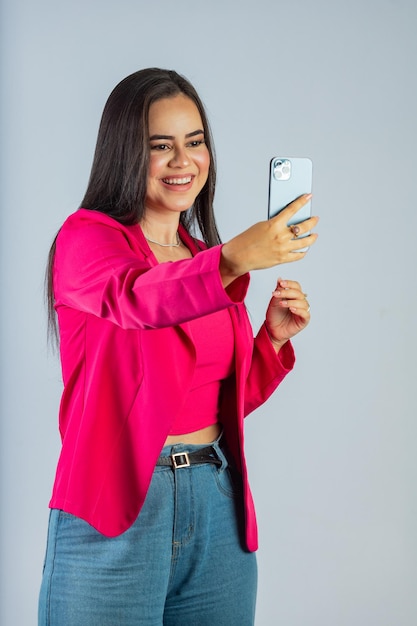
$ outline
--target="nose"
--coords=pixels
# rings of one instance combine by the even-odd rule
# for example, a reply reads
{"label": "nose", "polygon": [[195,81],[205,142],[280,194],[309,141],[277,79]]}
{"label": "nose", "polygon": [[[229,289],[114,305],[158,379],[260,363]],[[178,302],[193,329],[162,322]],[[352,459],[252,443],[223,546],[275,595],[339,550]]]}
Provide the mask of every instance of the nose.
{"label": "nose", "polygon": [[180,168],[188,167],[190,163],[190,159],[188,153],[186,149],[181,147],[177,147],[174,151],[172,158],[170,162],[170,166]]}

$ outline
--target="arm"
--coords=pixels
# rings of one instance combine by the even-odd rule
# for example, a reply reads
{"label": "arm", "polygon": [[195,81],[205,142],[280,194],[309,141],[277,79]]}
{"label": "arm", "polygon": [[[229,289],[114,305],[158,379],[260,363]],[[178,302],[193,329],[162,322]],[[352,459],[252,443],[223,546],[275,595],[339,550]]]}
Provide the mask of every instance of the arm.
{"label": "arm", "polygon": [[293,348],[291,342],[287,340],[277,354],[270,340],[265,324],[263,324],[260,329],[254,341],[251,367],[246,381],[245,390],[244,413],[245,417],[265,402],[272,394],[289,372],[293,369],[295,362],[295,357]]}
{"label": "arm", "polygon": [[290,339],[306,327],[310,320],[310,307],[300,285],[295,281],[279,279],[267,309],[265,322],[261,328],[255,340],[251,368],[247,381],[245,393],[245,415],[264,402],[271,394],[294,365],[295,359]]}
{"label": "arm", "polygon": [[[293,367],[295,362],[295,357],[290,339],[307,326],[310,320],[309,306],[305,295],[296,281],[292,281],[279,279],[267,309],[266,319],[254,341],[249,369],[240,385],[239,401],[243,409],[244,417],[266,401]],[[224,413],[236,411],[235,404],[233,408],[230,403],[236,403],[235,377],[231,377],[225,384],[225,392],[222,397],[225,404]]]}
{"label": "arm", "polygon": [[220,262],[220,271],[223,283],[225,287],[238,277],[253,270],[268,268],[284,263],[292,262],[303,259],[307,251],[300,253],[299,248],[309,247],[314,244],[317,238],[317,234],[310,234],[301,240],[297,239],[300,235],[305,234],[315,227],[318,221],[318,217],[310,218],[298,226],[298,231],[295,237],[293,232],[288,226],[288,220],[311,198],[311,194],[306,194],[298,198],[272,219],[255,224],[226,243],[223,247]]}
{"label": "arm", "polygon": [[287,341],[278,355],[273,347],[264,323],[253,341],[248,370],[244,369],[243,375],[238,371],[238,381],[236,375],[232,375],[223,382],[220,406],[220,414],[226,416],[241,414],[244,418],[264,403],[269,398],[292,368],[295,362],[295,357],[291,343]]}
{"label": "arm", "polygon": [[67,220],[58,236],[54,268],[54,288],[57,307],[65,305],[110,321],[124,328],[160,328],[178,324],[202,315],[208,314],[242,301],[246,293],[249,277],[244,275],[225,291],[219,272],[221,245],[201,252],[191,259],[152,266],[144,251],[141,255],[133,249],[128,230],[106,216],[87,211],[76,213]]}

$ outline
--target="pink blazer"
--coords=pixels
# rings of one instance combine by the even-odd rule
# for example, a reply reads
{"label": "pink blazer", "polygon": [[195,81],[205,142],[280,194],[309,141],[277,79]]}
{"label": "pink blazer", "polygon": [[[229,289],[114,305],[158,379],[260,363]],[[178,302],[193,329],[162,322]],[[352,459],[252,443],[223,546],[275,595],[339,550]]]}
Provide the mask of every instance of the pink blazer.
{"label": "pink blazer", "polygon": [[130,527],[139,513],[148,489],[156,461],[175,417],[191,384],[196,360],[195,349],[187,327],[188,320],[227,308],[230,313],[235,336],[235,373],[224,384],[220,416],[228,443],[242,473],[245,499],[247,548],[253,552],[257,547],[256,517],[247,477],[244,450],[243,418],[269,397],[295,363],[291,343],[287,343],[277,356],[262,325],[255,341],[243,301],[249,282],[249,276],[240,277],[225,291],[219,273],[221,245],[198,252],[193,239],[182,229],[181,236],[196,256],[189,260],[159,264],[147,244],[139,225],[125,227],[103,213],[80,209],[67,219],[58,235],[54,268],[54,290],[60,330],[60,349],[64,388],[60,408],[60,429],[62,444],[50,506],[61,509],[80,517],[107,536],[116,536]]}

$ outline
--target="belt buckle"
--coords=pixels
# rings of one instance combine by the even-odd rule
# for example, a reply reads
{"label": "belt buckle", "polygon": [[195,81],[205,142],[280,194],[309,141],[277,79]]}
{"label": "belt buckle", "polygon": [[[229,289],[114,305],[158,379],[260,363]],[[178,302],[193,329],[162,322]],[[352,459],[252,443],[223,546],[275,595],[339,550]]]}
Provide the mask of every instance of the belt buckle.
{"label": "belt buckle", "polygon": [[190,463],[189,456],[187,452],[179,452],[181,453],[176,453],[171,455],[173,465],[174,469],[184,468],[185,467],[189,467]]}

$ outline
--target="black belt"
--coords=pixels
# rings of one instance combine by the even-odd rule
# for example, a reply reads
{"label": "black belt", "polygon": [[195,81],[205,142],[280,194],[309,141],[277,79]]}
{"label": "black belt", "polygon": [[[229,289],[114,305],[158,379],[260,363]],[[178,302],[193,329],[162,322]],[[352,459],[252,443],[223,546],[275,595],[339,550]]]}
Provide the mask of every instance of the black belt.
{"label": "black belt", "polygon": [[175,453],[168,456],[160,456],[155,464],[158,466],[167,466],[171,467],[175,470],[181,468],[199,464],[211,463],[217,465],[221,465],[222,461],[217,456],[215,450],[212,446],[207,446],[197,451],[188,453],[184,452]]}

